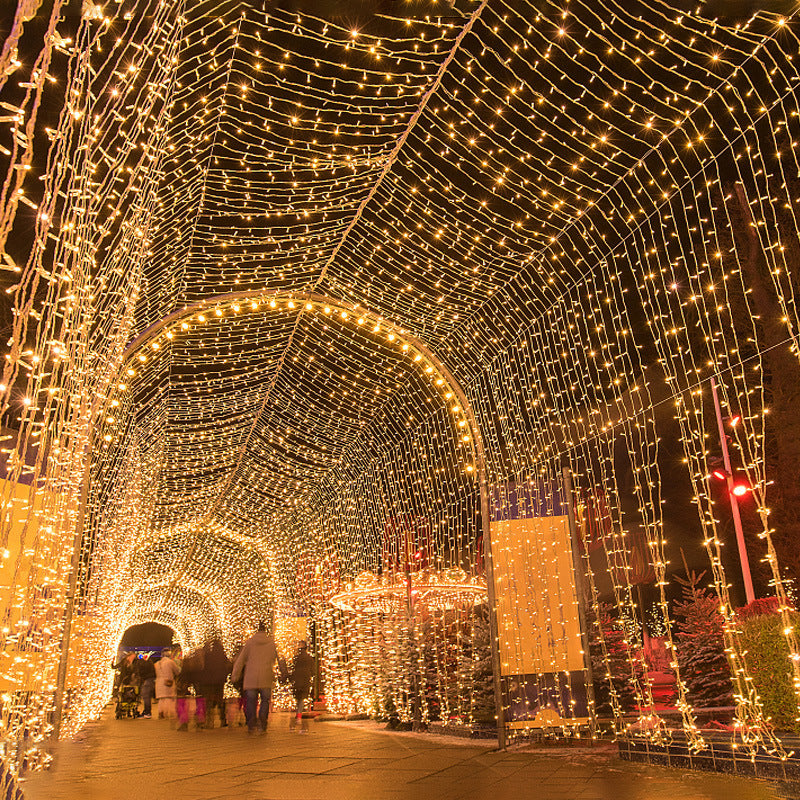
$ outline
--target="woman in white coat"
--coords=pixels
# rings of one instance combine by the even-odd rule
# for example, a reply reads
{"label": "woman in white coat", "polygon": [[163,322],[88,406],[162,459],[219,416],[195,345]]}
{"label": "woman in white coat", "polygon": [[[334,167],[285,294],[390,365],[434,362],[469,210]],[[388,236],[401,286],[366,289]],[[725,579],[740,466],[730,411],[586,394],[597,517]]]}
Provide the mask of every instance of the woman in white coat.
{"label": "woman in white coat", "polygon": [[162,658],[155,664],[156,678],[155,688],[158,705],[159,718],[175,717],[175,704],[177,692],[176,687],[176,679],[181,670],[172,657],[172,650],[167,648],[162,651]]}

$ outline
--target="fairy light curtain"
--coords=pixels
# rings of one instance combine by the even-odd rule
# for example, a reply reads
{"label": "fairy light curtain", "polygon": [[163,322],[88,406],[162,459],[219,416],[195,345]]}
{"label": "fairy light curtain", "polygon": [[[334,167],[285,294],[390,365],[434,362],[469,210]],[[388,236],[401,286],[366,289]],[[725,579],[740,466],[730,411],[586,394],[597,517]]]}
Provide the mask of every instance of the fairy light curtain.
{"label": "fairy light curtain", "polygon": [[[797,461],[789,437],[773,437],[796,414],[798,198],[797,24],[789,7],[773,3],[749,15],[718,3],[564,2],[353,3],[352,16],[315,4],[137,1],[103,4],[20,4],[0,56],[3,172],[0,241],[11,312],[2,386],[8,455],[3,495],[3,722],[8,754],[21,766],[45,762],[69,595],[76,592],[73,650],[83,666],[64,729],[72,733],[101,708],[108,690],[107,658],[127,625],[151,618],[174,626],[188,648],[216,634],[233,650],[255,621],[287,608],[316,617],[331,695],[341,708],[477,719],[488,643],[484,605],[374,612],[333,606],[330,599],[362,574],[395,579],[407,539],[433,574],[461,568],[470,579],[483,575],[477,432],[482,440],[488,489],[553,484],[570,465],[579,495],[601,500],[605,579],[585,560],[589,605],[597,611],[603,592],[620,618],[639,619],[627,540],[634,529],[646,539],[657,608],[671,616],[668,482],[678,468],[696,508],[692,545],[705,548],[736,691],[737,742],[783,755],[779,740],[766,728],[739,641],[720,526],[726,512],[707,481],[714,425],[708,379],[717,378],[725,411],[742,414],[731,444],[754,497],[753,549],[780,600],[790,655],[799,662],[779,559],[791,559],[793,489],[773,479]],[[656,710],[641,650],[632,638],[625,644],[638,733],[664,743],[675,729]],[[679,725],[697,750],[705,744],[684,678],[677,673]],[[631,724],[612,689],[610,704],[619,731]],[[460,385],[478,422],[476,431],[457,393]],[[599,625],[601,663],[612,667]]]}

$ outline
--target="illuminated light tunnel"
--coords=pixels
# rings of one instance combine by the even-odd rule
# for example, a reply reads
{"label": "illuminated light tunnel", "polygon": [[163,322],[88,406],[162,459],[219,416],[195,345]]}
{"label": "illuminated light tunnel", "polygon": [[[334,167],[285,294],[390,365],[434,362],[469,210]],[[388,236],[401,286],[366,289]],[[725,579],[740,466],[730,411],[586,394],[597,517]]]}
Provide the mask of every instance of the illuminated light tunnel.
{"label": "illuminated light tunnel", "polygon": [[[34,12],[21,1],[1,52],[0,238],[8,344],[3,373],[2,729],[4,757],[16,769],[47,765],[51,736],[74,736],[110,699],[110,660],[126,628],[149,620],[171,626],[187,651],[218,636],[231,654],[260,620],[266,620],[285,653],[312,633],[328,709],[424,724],[496,727],[501,746],[541,730],[563,737],[614,735],[659,746],[680,739],[695,753],[709,746],[697,716],[707,706],[729,708],[733,743],[749,754],[787,759],[778,718],[762,697],[763,673],[752,657],[754,621],[771,613],[792,714],[800,695],[800,659],[793,597],[798,561],[800,473],[799,227],[797,18],[792,3],[655,2],[555,3],[549,0],[355,1],[348,3],[127,0],[107,6],[87,1],[73,18],[54,0]],[[688,603],[708,617],[708,655],[698,680]]]}

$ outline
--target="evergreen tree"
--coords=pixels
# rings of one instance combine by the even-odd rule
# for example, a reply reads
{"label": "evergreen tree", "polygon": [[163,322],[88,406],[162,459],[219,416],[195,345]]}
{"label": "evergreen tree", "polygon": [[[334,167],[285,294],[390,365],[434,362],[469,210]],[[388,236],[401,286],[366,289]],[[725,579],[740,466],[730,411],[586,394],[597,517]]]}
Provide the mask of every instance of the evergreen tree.
{"label": "evergreen tree", "polygon": [[439,661],[441,644],[438,640],[435,622],[430,616],[426,616],[419,627],[421,657],[420,662],[421,684],[420,688],[424,712],[423,717],[428,721],[438,721],[442,719],[442,694],[446,689],[446,682],[443,684]]}
{"label": "evergreen tree", "polygon": [[[608,714],[613,712],[612,695],[612,685],[622,712],[634,710],[637,706],[637,687],[633,677],[642,682],[643,672],[640,647],[625,625],[625,620],[618,618],[608,603],[599,603],[596,614],[592,609],[587,614],[587,621],[590,626],[590,648],[595,698],[595,709],[598,714]],[[600,635],[601,631],[608,656],[607,664],[604,655]]]}
{"label": "evergreen tree", "polygon": [[687,579],[676,578],[683,586],[684,600],[675,604],[675,615],[677,619],[676,652],[681,676],[687,687],[690,701],[697,707],[716,707],[732,705],[733,688],[729,664],[725,652],[723,629],[723,618],[720,612],[718,597],[697,585],[705,573],[698,575],[687,570]]}
{"label": "evergreen tree", "polygon": [[477,722],[494,722],[496,713],[495,706],[494,685],[488,605],[477,606],[473,617],[472,638],[469,648],[471,658],[470,663],[470,674],[464,677],[472,684],[472,717]]}

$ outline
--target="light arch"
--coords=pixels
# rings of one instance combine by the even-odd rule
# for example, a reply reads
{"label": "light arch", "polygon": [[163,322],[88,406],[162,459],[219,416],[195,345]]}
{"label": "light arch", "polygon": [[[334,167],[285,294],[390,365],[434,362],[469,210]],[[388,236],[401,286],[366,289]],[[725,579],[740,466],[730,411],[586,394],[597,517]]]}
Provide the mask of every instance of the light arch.
{"label": "light arch", "polygon": [[156,610],[151,614],[143,614],[128,621],[125,627],[116,639],[116,650],[118,651],[125,633],[130,628],[137,625],[151,623],[158,624],[171,629],[178,641],[178,645],[183,651],[186,647],[186,635],[183,629],[182,621],[178,616],[165,611]]}
{"label": "light arch", "polygon": [[[160,580],[137,587],[128,593],[122,604],[122,608],[118,633],[127,629],[130,625],[145,621],[144,617],[160,623],[154,616],[163,613],[169,615],[176,620],[180,620],[186,627],[190,627],[187,618],[176,611],[145,603],[141,612],[131,607],[136,605],[137,596],[149,592],[154,592],[168,585],[172,580],[171,576],[165,576]],[[212,626],[222,632],[226,631],[226,616],[219,600],[213,597],[207,589],[198,580],[188,580],[184,587],[189,593],[197,597],[211,614]],[[162,623],[172,626],[174,623]],[[188,642],[188,638],[184,633],[184,637]]]}
{"label": "light arch", "polygon": [[[146,359],[148,351],[157,350],[198,325],[204,324],[211,315],[241,314],[259,312],[265,304],[264,311],[284,310],[297,313],[298,318],[304,313],[319,313],[337,316],[360,327],[372,327],[373,333],[381,335],[407,353],[412,363],[430,376],[433,382],[440,385],[446,401],[451,396],[457,400],[454,413],[461,417],[457,422],[465,432],[461,439],[469,448],[471,461],[466,462],[466,471],[474,474],[477,481],[480,498],[483,541],[490,544],[489,509],[485,454],[482,435],[472,406],[463,388],[447,366],[425,342],[397,323],[359,304],[313,291],[292,291],[265,289],[257,289],[225,293],[201,299],[177,309],[141,331],[127,346],[121,358],[119,371],[121,378],[135,380],[137,372],[134,360],[138,357]],[[491,549],[489,545],[486,554],[487,569],[492,570]]]}
{"label": "light arch", "polygon": [[150,352],[158,350],[194,328],[202,325],[211,317],[281,311],[297,314],[296,324],[305,313],[336,316],[339,320],[361,328],[371,328],[373,334],[382,336],[408,355],[412,366],[417,365],[442,391],[443,398],[457,400],[454,410],[458,417],[457,422],[465,432],[460,438],[470,452],[465,468],[476,479],[480,502],[482,535],[489,596],[492,656],[495,680],[496,709],[502,714],[499,677],[500,672],[494,587],[487,472],[483,437],[474,411],[465,391],[448,367],[432,348],[402,325],[360,304],[314,291],[295,290],[291,291],[265,288],[224,293],[204,298],[182,306],[145,328],[128,344],[121,358],[119,372],[121,379],[135,381],[137,374],[136,363],[139,359],[146,360]]}
{"label": "light arch", "polygon": [[459,418],[457,424],[463,423],[465,443],[469,445],[473,462],[466,465],[467,472],[475,472],[482,496],[485,492],[485,457],[482,437],[474,411],[462,387],[446,365],[425,342],[397,323],[361,305],[316,292],[258,289],[225,293],[202,299],[177,309],[146,328],[129,343],[121,357],[119,372],[122,379],[135,379],[137,374],[134,361],[137,356],[146,360],[148,351],[159,349],[193,327],[204,324],[211,315],[221,317],[228,313],[239,314],[259,312],[266,303],[265,312],[280,310],[297,313],[298,319],[304,312],[338,316],[340,320],[366,328],[372,327],[373,334],[383,334],[389,343],[394,343],[444,391],[445,400],[449,391],[458,402],[453,412]]}

